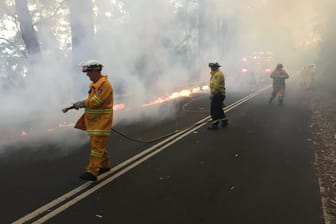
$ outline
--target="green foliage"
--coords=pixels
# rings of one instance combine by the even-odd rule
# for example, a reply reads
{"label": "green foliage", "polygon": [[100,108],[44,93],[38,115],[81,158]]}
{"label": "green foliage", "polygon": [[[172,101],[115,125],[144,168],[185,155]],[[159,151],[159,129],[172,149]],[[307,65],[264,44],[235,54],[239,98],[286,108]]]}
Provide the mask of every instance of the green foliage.
{"label": "green foliage", "polygon": [[[34,27],[37,32],[39,41],[43,56],[47,56],[50,53],[61,55],[67,55],[71,50],[71,37],[69,15],[69,0],[27,0],[29,11],[32,17]],[[29,65],[27,58],[25,46],[23,42],[19,24],[18,24],[14,0],[2,0],[0,3],[0,30],[9,32],[14,29],[14,33],[9,36],[0,36],[0,61],[1,80],[7,80],[1,82],[1,86],[21,85],[24,80],[26,69]],[[197,54],[197,47],[198,11],[198,0],[175,0],[165,2],[170,14],[174,14],[174,30],[168,35],[163,37],[164,39],[159,41],[162,46],[173,55],[178,57],[178,61],[188,61]],[[130,16],[129,11],[132,7],[133,2],[128,0],[104,1],[100,1],[94,0],[94,11],[96,26],[99,26],[100,19],[106,19],[106,15],[110,15],[110,19],[114,22],[110,24],[124,23],[128,21],[124,18]],[[7,27],[3,21],[11,21],[13,28]],[[5,39],[1,41],[1,37]]]}
{"label": "green foliage", "polygon": [[[20,30],[20,25],[18,22],[15,7],[14,0],[0,1],[0,28],[1,32],[0,37],[0,72],[1,70],[0,78],[1,80],[0,87],[7,89],[11,87],[14,88],[23,84],[27,68],[29,65],[27,58],[25,46],[23,42]],[[41,47],[45,52],[56,49],[67,50],[70,48],[68,39],[70,39],[69,23],[67,21],[68,10],[65,5],[63,0],[28,0],[28,5],[33,21],[34,27],[38,34]]]}
{"label": "green foliage", "polygon": [[22,55],[10,52],[10,50],[6,44],[0,44],[0,81],[0,88],[3,90],[7,90],[4,92],[9,92],[12,90],[22,86],[24,83],[24,76],[27,65],[27,61],[26,60]]}

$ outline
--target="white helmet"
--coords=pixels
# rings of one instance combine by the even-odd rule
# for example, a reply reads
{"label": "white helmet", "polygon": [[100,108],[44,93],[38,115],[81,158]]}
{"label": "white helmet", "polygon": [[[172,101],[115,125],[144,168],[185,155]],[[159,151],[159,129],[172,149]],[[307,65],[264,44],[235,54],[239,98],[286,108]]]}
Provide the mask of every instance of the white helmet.
{"label": "white helmet", "polygon": [[81,63],[82,68],[82,72],[86,72],[94,70],[98,70],[101,71],[103,66],[98,60],[94,59],[90,60],[86,61],[88,62]]}

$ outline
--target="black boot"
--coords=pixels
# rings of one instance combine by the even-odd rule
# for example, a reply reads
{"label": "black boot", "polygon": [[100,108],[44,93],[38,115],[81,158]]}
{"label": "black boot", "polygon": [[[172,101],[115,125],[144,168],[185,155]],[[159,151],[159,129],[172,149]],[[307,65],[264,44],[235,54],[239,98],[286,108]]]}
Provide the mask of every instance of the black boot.
{"label": "black boot", "polygon": [[100,168],[99,171],[98,175],[100,175],[106,172],[110,171],[111,168]]}
{"label": "black boot", "polygon": [[283,103],[283,97],[279,97],[279,104],[282,105]]}
{"label": "black boot", "polygon": [[221,127],[227,127],[228,125],[228,120],[229,119],[225,118],[221,120]]}
{"label": "black boot", "polygon": [[215,121],[217,122],[213,122],[208,128],[210,130],[214,130],[218,129],[218,125],[219,121]]}
{"label": "black boot", "polygon": [[87,172],[83,173],[81,176],[80,174],[80,179],[85,180],[92,181],[96,181],[97,179],[97,177],[93,175],[93,174],[89,172]]}

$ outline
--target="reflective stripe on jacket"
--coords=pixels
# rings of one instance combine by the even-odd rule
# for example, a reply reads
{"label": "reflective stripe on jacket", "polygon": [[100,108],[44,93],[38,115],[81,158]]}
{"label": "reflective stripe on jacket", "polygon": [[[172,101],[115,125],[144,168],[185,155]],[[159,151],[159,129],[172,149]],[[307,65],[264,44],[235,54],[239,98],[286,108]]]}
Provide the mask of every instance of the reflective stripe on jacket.
{"label": "reflective stripe on jacket", "polygon": [[215,95],[216,93],[220,93],[225,96],[225,80],[223,72],[219,70],[215,71],[211,71],[210,74],[211,74],[209,88],[210,86],[210,91],[212,95]]}
{"label": "reflective stripe on jacket", "polygon": [[109,135],[111,131],[112,126],[113,112],[113,89],[111,84],[106,76],[102,76],[96,83],[90,83],[90,89],[88,98],[84,100],[85,112],[80,119],[79,119],[74,127],[82,130],[86,130],[90,135]]}

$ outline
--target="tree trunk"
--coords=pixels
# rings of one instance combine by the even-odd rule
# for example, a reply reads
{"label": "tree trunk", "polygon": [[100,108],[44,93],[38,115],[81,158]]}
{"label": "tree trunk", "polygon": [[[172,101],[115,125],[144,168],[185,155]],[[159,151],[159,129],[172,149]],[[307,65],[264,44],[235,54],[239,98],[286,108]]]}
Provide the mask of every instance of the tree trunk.
{"label": "tree trunk", "polygon": [[28,9],[27,0],[15,0],[15,4],[21,31],[22,38],[26,47],[27,52],[30,60],[34,65],[40,58],[41,60],[41,54],[40,45],[38,40],[36,31],[33,26],[32,22],[32,18],[30,14]]}
{"label": "tree trunk", "polygon": [[94,28],[92,4],[92,0],[81,0],[79,1],[69,0],[70,16],[71,25],[72,43],[72,59],[74,65],[78,65],[81,61],[85,61],[92,58],[96,58],[95,43],[95,35]]}

